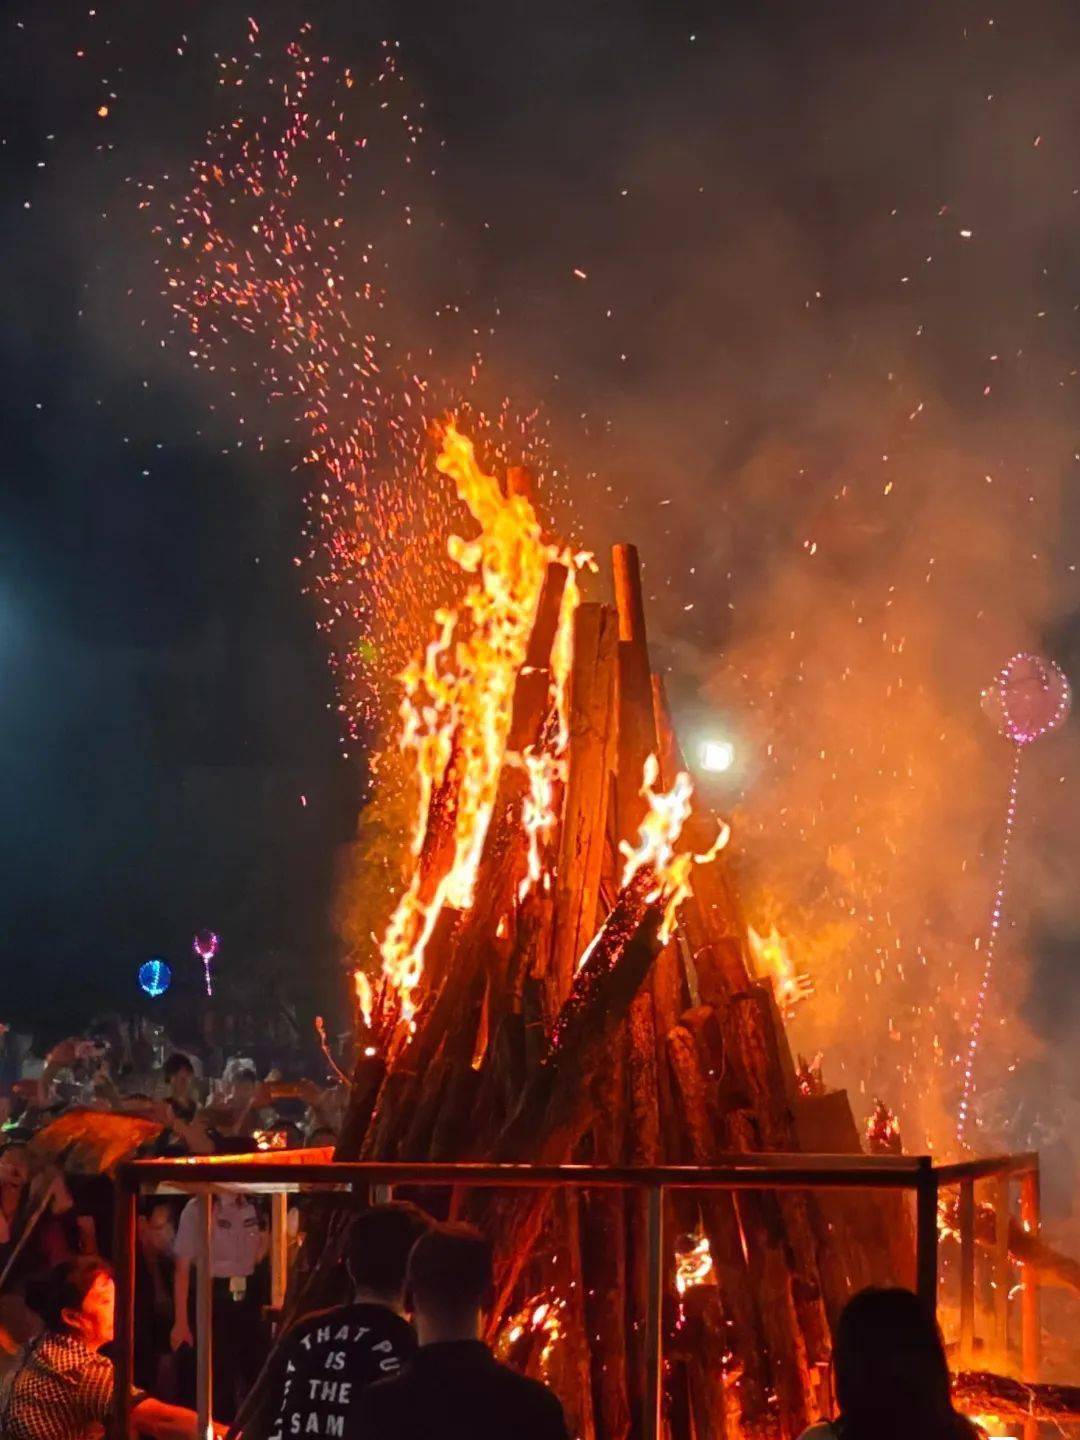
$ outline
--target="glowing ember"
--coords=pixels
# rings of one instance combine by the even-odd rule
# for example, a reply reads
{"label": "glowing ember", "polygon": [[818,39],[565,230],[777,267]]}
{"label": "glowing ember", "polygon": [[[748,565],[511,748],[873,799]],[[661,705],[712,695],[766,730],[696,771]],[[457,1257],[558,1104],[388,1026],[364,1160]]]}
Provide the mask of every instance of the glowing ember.
{"label": "glowing ember", "polygon": [[811,1060],[800,1054],[797,1058],[796,1077],[799,1093],[808,1098],[826,1094],[826,1089],[822,1072],[823,1054],[819,1051]]}
{"label": "glowing ember", "polygon": [[777,1005],[785,1015],[790,1015],[798,1005],[813,993],[813,983],[807,973],[797,971],[787,942],[773,925],[767,935],[759,933],[753,926],[748,926],[748,941],[758,974],[772,982]]}
{"label": "glowing ember", "polygon": [[681,1327],[685,1322],[684,1301],[688,1291],[704,1284],[715,1284],[714,1265],[708,1236],[703,1235],[684,1235],[676,1242],[674,1280],[678,1301],[677,1326]]}
{"label": "glowing ember", "polygon": [[713,1272],[713,1263],[709,1240],[705,1235],[698,1238],[692,1236],[683,1238],[676,1250],[675,1286],[679,1297],[684,1296],[689,1289],[706,1282]]}
{"label": "glowing ember", "polygon": [[896,1116],[883,1101],[877,1099],[873,1113],[866,1124],[866,1136],[868,1151],[873,1154],[902,1154],[902,1141],[899,1123]]}
{"label": "glowing ember", "polygon": [[507,1318],[500,1330],[495,1343],[496,1355],[506,1363],[513,1363],[515,1359],[525,1361],[529,1357],[520,1353],[529,1350],[539,1340],[538,1365],[541,1376],[547,1378],[554,1349],[563,1337],[566,1300],[550,1292],[527,1300],[518,1311]]}
{"label": "glowing ember", "polygon": [[1016,1440],[1010,1429],[1009,1423],[1000,1416],[987,1413],[980,1413],[966,1416],[978,1429],[983,1434],[991,1440]]}

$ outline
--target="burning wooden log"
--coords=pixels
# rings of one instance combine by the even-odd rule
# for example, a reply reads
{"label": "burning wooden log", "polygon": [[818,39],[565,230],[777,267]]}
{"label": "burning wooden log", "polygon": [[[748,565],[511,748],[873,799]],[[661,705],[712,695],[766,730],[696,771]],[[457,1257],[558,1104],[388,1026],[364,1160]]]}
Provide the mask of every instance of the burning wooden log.
{"label": "burning wooden log", "polygon": [[1030,1384],[989,1372],[962,1372],[954,1378],[954,1395],[956,1402],[968,1412],[996,1416],[1008,1420],[1022,1421],[1027,1420],[1065,1422],[1080,1420],[1080,1387],[1046,1384]]}
{"label": "burning wooden log", "polygon": [[[1038,1235],[1028,1231],[1016,1216],[1010,1216],[1008,1223],[1008,1257],[1037,1276],[1042,1283],[1080,1293],[1080,1261],[1054,1248]],[[977,1204],[974,1213],[974,1239],[978,1245],[993,1249],[997,1244],[997,1219],[994,1205]],[[942,1211],[945,1224],[952,1231],[959,1231],[959,1202],[954,1200]]]}
{"label": "burning wooden log", "polygon": [[595,933],[610,783],[615,757],[616,716],[614,697],[617,633],[614,612],[605,606],[582,604],[575,623],[573,665],[570,682],[570,742],[568,772],[555,883],[556,905],[552,960],[552,1016],[569,991],[577,962]]}

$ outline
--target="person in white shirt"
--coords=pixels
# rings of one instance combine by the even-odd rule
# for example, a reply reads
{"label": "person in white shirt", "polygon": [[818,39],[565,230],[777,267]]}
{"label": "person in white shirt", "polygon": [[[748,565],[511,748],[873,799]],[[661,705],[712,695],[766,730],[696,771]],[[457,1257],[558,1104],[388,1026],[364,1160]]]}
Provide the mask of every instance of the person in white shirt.
{"label": "person in white shirt", "polygon": [[[257,1212],[248,1195],[227,1192],[213,1197],[211,1229],[211,1273],[213,1288],[213,1359],[214,1415],[229,1423],[260,1366],[260,1306],[256,1288],[256,1268],[266,1247]],[[191,1279],[198,1260],[198,1201],[192,1198],[181,1213],[175,1244],[173,1351],[185,1350],[186,1391],[190,1396],[194,1371],[194,1333],[195,1289]]]}

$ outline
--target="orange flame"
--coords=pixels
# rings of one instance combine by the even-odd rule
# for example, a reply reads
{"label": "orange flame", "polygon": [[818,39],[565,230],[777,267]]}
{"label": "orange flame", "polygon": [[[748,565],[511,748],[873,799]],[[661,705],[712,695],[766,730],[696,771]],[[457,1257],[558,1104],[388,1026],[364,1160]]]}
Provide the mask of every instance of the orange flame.
{"label": "orange flame", "polygon": [[691,1247],[676,1249],[675,1287],[680,1298],[686,1295],[687,1290],[706,1282],[713,1271],[714,1265],[708,1236],[702,1236]]}
{"label": "orange flame", "polygon": [[660,932],[661,940],[666,943],[674,932],[677,909],[683,900],[692,894],[691,873],[695,864],[710,863],[730,839],[730,827],[722,823],[716,841],[707,853],[696,855],[691,852],[676,852],[675,847],[683,826],[691,811],[692,781],[687,773],[679,771],[668,793],[658,793],[653,788],[660,772],[656,755],[650,755],[645,763],[642,788],[639,793],[647,800],[649,807],[640,825],[638,844],[634,847],[626,841],[620,842],[620,852],[626,858],[620,883],[624,889],[642,868],[649,866],[656,874],[656,884],[646,898],[647,905],[663,899],[664,914]]}
{"label": "orange flame", "polygon": [[536,751],[530,748],[523,757],[531,786],[523,804],[522,819],[528,838],[527,870],[519,886],[519,900],[523,900],[526,894],[544,878],[542,848],[553,830],[557,819],[554,800],[557,784],[565,779],[565,759],[543,749]]}
{"label": "orange flame", "polygon": [[797,972],[788,943],[772,925],[767,935],[759,933],[753,926],[748,926],[747,932],[750,949],[759,976],[771,980],[777,1004],[786,1015],[813,992],[813,984],[807,972]]}
{"label": "orange flame", "polygon": [[[412,855],[420,858],[434,797],[452,762],[458,777],[453,814],[453,854],[432,895],[417,864],[379,945],[384,974],[400,998],[402,1019],[410,1022],[415,1010],[414,995],[423,974],[425,952],[442,906],[470,910],[504,758],[527,766],[531,787],[523,818],[531,836],[526,888],[541,878],[541,844],[554,826],[556,785],[563,778],[567,738],[566,687],[572,655],[572,625],[579,594],[574,572],[591,559],[545,542],[532,502],[522,494],[504,495],[497,479],[479,468],[471,441],[448,422],[435,466],[451,479],[481,530],[474,540],[450,537],[447,551],[462,572],[474,578],[457,608],[436,612],[437,635],[403,673],[400,749],[415,756],[419,795],[412,840]],[[566,564],[568,573],[552,655],[551,697],[557,721],[554,740],[522,757],[506,754],[515,685],[526,655],[547,568],[552,561]]]}
{"label": "orange flame", "polygon": [[364,971],[357,969],[354,973],[354,983],[357,1002],[365,1028],[370,1029],[372,1022],[374,1007],[374,995],[369,978]]}
{"label": "orange flame", "polygon": [[564,1335],[564,1314],[567,1303],[565,1298],[549,1292],[545,1295],[532,1297],[513,1315],[504,1322],[495,1342],[496,1354],[505,1362],[512,1358],[514,1348],[525,1337],[543,1337],[538,1359],[541,1374],[546,1378],[553,1351]]}

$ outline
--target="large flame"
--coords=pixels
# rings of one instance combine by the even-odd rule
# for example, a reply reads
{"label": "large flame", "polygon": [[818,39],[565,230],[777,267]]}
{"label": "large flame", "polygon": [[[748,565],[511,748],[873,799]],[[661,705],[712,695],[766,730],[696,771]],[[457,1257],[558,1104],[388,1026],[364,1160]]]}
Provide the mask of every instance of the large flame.
{"label": "large flame", "polygon": [[[474,540],[450,536],[447,552],[463,573],[474,578],[457,608],[436,612],[437,633],[424,652],[403,671],[400,747],[413,756],[420,789],[411,848],[417,863],[380,944],[383,973],[400,998],[402,1017],[411,1019],[427,946],[442,906],[470,910],[504,758],[526,766],[530,784],[523,819],[530,837],[528,871],[522,892],[542,877],[541,846],[554,827],[556,786],[563,780],[568,733],[566,690],[572,656],[573,617],[579,599],[575,571],[590,559],[544,541],[533,503],[522,493],[504,494],[498,480],[480,469],[470,440],[448,422],[435,466],[451,479],[481,530]],[[545,576],[552,561],[564,564],[568,571],[551,658],[552,733],[522,756],[507,755],[516,680],[525,661]],[[437,794],[453,780],[451,859],[433,886],[419,863]]]}
{"label": "large flame", "polygon": [[647,905],[663,900],[664,912],[660,933],[661,940],[666,943],[674,932],[677,910],[682,901],[692,893],[691,874],[694,865],[711,862],[729,841],[730,828],[722,822],[715,842],[708,852],[696,855],[689,851],[677,852],[675,846],[686,820],[691,813],[692,781],[686,772],[678,772],[670,790],[664,794],[654,789],[659,772],[658,758],[651,754],[645,762],[641,794],[649,805],[640,826],[637,846],[625,841],[620,842],[620,849],[625,861],[620,884],[625,888],[643,868],[647,867],[656,875],[656,882],[646,898]]}

